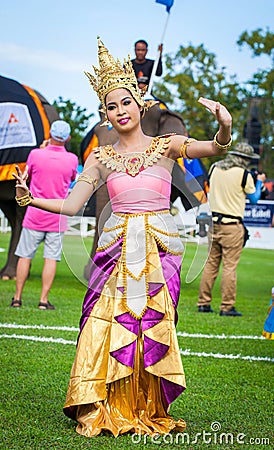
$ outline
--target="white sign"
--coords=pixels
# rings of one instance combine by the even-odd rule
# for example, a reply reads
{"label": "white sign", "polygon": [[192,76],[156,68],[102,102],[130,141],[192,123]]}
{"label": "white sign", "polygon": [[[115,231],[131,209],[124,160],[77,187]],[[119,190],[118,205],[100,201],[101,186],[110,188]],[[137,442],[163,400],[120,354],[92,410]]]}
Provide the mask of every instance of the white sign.
{"label": "white sign", "polygon": [[245,247],[250,248],[254,248],[267,249],[274,250],[274,228],[268,227],[251,227],[247,226],[250,236],[248,241],[247,242]]}
{"label": "white sign", "polygon": [[4,102],[0,104],[0,150],[8,148],[19,147],[33,147],[37,145],[35,133],[31,117],[27,105],[13,102]]}

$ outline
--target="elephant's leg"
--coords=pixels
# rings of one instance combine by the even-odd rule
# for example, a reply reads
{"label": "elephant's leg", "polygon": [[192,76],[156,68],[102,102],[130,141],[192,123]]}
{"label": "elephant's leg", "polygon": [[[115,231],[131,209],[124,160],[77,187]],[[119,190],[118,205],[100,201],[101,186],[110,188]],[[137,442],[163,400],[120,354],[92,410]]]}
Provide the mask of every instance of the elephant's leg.
{"label": "elephant's leg", "polygon": [[89,281],[92,258],[94,257],[98,244],[98,240],[103,228],[104,224],[109,217],[111,213],[111,209],[109,201],[109,196],[107,190],[106,185],[102,185],[96,193],[96,220],[95,233],[92,247],[90,257],[87,264],[84,268],[84,278]]}
{"label": "elephant's leg", "polygon": [[0,208],[8,220],[11,227],[11,235],[9,247],[8,252],[8,256],[7,261],[5,265],[0,271],[0,277],[3,279],[14,279],[16,275],[16,270],[18,258],[14,253],[16,249],[19,239],[22,227],[22,223],[26,209],[18,206],[15,200],[7,202],[0,202]]}

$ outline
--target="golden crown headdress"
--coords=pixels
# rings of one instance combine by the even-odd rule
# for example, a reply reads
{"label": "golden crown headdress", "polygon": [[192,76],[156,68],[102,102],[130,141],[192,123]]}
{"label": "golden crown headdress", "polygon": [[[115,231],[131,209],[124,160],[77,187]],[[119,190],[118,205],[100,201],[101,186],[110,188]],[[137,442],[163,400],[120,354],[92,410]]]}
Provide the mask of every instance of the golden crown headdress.
{"label": "golden crown headdress", "polygon": [[131,94],[141,108],[146,108],[146,104],[142,97],[145,93],[145,90],[139,90],[138,84],[130,58],[128,54],[128,60],[124,59],[124,67],[121,63],[119,59],[115,60],[101,41],[99,37],[97,37],[98,41],[98,54],[99,68],[93,66],[95,76],[85,70],[85,73],[88,78],[91,85],[98,96],[99,100],[102,105],[102,110],[106,115],[106,110],[105,99],[107,94],[111,91],[118,88],[124,88],[130,91]]}

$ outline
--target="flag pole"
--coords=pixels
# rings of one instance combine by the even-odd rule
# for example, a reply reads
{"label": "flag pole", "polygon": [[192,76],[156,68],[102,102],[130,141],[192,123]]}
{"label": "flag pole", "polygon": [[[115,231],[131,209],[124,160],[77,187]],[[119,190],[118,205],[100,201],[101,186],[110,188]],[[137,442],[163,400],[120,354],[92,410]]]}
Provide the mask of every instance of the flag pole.
{"label": "flag pole", "polygon": [[[152,88],[153,83],[158,65],[161,56],[161,52],[162,51],[158,50],[157,56],[154,62],[152,71],[149,84],[147,91],[147,94],[151,94]],[[160,43],[161,44],[163,43],[170,15],[170,12],[168,12],[163,31]]]}

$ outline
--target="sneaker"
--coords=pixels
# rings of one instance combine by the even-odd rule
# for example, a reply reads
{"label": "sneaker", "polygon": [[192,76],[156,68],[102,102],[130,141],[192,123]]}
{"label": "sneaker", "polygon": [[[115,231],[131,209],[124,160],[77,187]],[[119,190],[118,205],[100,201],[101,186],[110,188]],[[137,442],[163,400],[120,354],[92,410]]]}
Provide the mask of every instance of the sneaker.
{"label": "sneaker", "polygon": [[56,307],[49,302],[45,303],[44,302],[40,302],[38,306],[39,309],[44,310],[54,310],[55,308]]}
{"label": "sneaker", "polygon": [[241,316],[243,315],[234,308],[236,307],[232,307],[229,311],[225,311],[221,310],[220,312],[220,316]]}
{"label": "sneaker", "polygon": [[208,313],[212,313],[214,312],[211,307],[210,305],[203,305],[198,307],[198,312]]}

